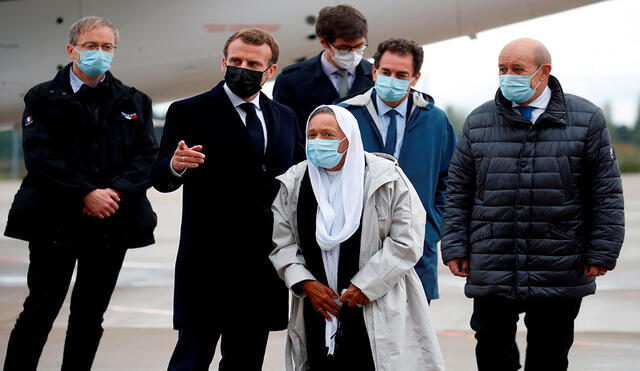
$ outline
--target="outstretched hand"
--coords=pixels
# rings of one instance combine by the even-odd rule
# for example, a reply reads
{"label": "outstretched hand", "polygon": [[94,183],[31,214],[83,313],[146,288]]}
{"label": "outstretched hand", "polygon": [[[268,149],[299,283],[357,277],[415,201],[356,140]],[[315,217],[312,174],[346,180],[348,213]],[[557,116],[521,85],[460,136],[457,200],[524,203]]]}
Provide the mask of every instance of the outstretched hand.
{"label": "outstretched hand", "polygon": [[171,160],[171,165],[175,171],[181,171],[187,168],[197,168],[199,165],[204,163],[205,155],[199,151],[203,150],[203,145],[196,145],[189,148],[186,144],[184,140],[181,140],[178,145]]}

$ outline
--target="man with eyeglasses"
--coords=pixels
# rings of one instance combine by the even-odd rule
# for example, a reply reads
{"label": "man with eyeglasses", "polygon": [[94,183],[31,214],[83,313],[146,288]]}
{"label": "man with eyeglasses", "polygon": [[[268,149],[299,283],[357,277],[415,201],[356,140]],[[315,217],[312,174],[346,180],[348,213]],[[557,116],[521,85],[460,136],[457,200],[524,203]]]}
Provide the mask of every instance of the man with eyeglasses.
{"label": "man with eyeglasses", "polygon": [[5,235],[29,241],[28,296],[9,339],[4,367],[4,371],[35,370],[52,325],[65,299],[76,264],[77,272],[70,304],[70,312],[61,369],[79,371],[91,368],[103,331],[101,324],[128,248],[142,247],[154,243],[153,231],[156,225],[156,217],[146,196],[146,190],[151,186],[149,173],[158,147],[153,132],[151,101],[145,94],[123,84],[109,72],[118,39],[118,31],[107,19],[96,17],[84,17],[71,26],[67,51],[71,62],[50,81],[37,85],[26,94],[22,128],[25,163],[28,172],[15,198],[9,214]]}
{"label": "man with eyeglasses", "polygon": [[303,158],[304,153],[294,113],[289,108],[266,97],[260,90],[265,82],[275,74],[280,49],[274,37],[262,29],[247,29],[232,34],[225,43],[220,66],[225,78],[211,90],[190,98],[174,102],[168,110],[159,153],[152,171],[153,186],[161,192],[172,192],[183,186],[182,226],[176,266],[174,300],[174,327],[180,333],[168,367],[170,371],[208,371],[219,339],[221,344],[220,370],[261,371],[269,331],[285,330],[288,320],[288,290],[275,271],[268,257],[273,248],[272,238],[273,220],[271,205],[279,188],[279,182],[274,179]]}
{"label": "man with eyeglasses", "polygon": [[368,30],[367,21],[363,14],[353,7],[346,5],[324,7],[319,13],[316,24],[316,35],[324,50],[318,55],[308,60],[286,67],[277,79],[273,91],[274,100],[286,105],[295,111],[299,124],[302,133],[306,132],[306,124],[309,114],[319,105],[332,103],[370,88],[373,84],[371,69],[372,64],[362,58],[367,45],[367,36]]}
{"label": "man with eyeglasses", "polygon": [[369,152],[382,152],[395,157],[417,191],[427,214],[423,255],[417,263],[415,269],[422,282],[428,301],[439,298],[437,275],[437,243],[440,239],[440,234],[444,209],[448,167],[455,148],[456,135],[452,126],[444,112],[435,106],[433,98],[427,94],[412,89],[421,75],[420,71],[424,56],[423,48],[414,41],[403,39],[388,39],[379,44],[373,57],[374,61],[373,72],[375,87],[342,103],[358,120],[365,150]]}

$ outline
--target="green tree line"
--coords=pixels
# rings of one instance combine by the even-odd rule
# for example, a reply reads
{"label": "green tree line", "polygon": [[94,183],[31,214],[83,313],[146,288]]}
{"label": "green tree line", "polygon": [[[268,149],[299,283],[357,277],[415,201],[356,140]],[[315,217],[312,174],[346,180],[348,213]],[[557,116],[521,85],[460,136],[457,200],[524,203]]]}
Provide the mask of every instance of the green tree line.
{"label": "green tree line", "polygon": [[[614,146],[617,158],[622,172],[626,173],[635,172],[640,172],[640,100],[634,124],[631,126],[626,126],[615,122],[612,118],[612,109],[610,103],[606,103],[602,106],[603,112],[607,121],[609,130]],[[469,112],[455,106],[445,106],[445,111],[459,136],[461,132],[464,122]]]}

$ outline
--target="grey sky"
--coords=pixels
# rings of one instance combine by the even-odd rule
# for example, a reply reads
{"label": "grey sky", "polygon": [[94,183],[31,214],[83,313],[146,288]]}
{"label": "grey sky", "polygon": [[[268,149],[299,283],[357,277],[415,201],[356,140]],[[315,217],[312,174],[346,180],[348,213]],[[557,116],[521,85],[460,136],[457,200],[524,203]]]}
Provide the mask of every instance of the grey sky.
{"label": "grey sky", "polygon": [[601,106],[609,101],[613,109],[613,122],[630,125],[635,122],[640,96],[640,23],[638,19],[640,12],[640,0],[611,0],[600,3],[479,33],[476,40],[463,37],[431,44],[425,46],[425,60],[422,70],[422,78],[417,87],[433,96],[437,105],[443,108],[448,105],[458,106],[467,112],[482,103],[493,98],[498,85],[497,61],[499,52],[506,43],[516,38],[527,37],[538,39],[546,45],[552,55],[552,74],[559,79],[565,92],[580,95]]}

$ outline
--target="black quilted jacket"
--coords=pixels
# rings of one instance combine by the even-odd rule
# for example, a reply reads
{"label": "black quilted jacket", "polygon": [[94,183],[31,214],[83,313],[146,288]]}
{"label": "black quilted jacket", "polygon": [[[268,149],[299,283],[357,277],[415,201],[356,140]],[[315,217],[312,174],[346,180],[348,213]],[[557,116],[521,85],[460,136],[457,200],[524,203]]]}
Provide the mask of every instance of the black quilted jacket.
{"label": "black quilted jacket", "polygon": [[614,269],[624,237],[623,196],[619,170],[602,111],[590,102],[574,95],[564,94],[558,80],[551,76],[548,84],[553,94],[546,110],[534,124],[515,113],[510,102],[498,91],[495,99],[480,106],[468,116],[450,168],[442,243],[443,262],[456,258],[466,257],[470,259],[470,276],[465,287],[465,294],[470,297],[495,296],[523,299],[530,297],[582,297],[595,292],[595,278],[584,276],[584,264],[591,264]]}

